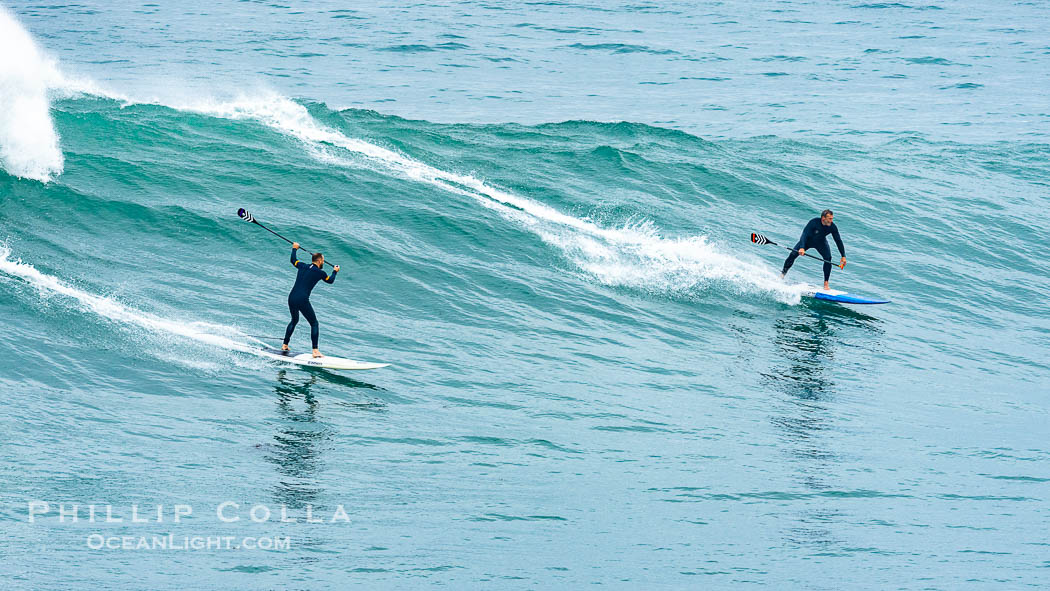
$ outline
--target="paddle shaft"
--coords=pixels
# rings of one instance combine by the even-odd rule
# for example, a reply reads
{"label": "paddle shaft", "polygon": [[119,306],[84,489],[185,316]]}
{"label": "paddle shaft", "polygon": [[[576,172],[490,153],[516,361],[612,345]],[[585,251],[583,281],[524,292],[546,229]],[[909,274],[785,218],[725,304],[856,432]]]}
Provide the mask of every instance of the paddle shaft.
{"label": "paddle shaft", "polygon": [[[833,263],[832,261],[820,258],[805,252],[804,256],[808,257],[839,267],[840,269],[844,268],[842,265]],[[772,242],[769,244],[773,244],[779,247],[784,248],[789,251],[793,252],[797,252],[797,249],[786,247]]]}
{"label": "paddle shaft", "polygon": [[[259,226],[278,237],[284,240],[290,244],[294,244],[294,242],[267,227],[256,220],[252,219],[252,223],[253,223]],[[333,267],[336,266],[327,261],[324,261],[324,265],[325,264]]]}
{"label": "paddle shaft", "polygon": [[[765,244],[769,244],[783,248],[791,252],[797,252],[797,249],[781,245],[763,236],[752,234],[752,241],[756,242],[756,235],[759,239],[763,240]],[[841,264],[836,265],[831,261],[814,256],[806,252],[804,256],[809,257],[822,262],[834,265],[842,269],[845,267]]]}

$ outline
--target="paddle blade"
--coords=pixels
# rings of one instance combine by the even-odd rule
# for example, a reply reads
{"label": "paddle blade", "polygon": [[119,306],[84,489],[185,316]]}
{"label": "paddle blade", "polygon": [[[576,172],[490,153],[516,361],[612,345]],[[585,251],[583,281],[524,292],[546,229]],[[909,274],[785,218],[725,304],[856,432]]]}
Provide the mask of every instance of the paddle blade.
{"label": "paddle blade", "polygon": [[239,208],[238,215],[240,218],[242,220],[249,223],[254,223],[255,219],[253,215],[243,208]]}
{"label": "paddle blade", "polygon": [[751,241],[756,244],[762,245],[767,244],[777,244],[764,236],[756,233],[751,233]]}

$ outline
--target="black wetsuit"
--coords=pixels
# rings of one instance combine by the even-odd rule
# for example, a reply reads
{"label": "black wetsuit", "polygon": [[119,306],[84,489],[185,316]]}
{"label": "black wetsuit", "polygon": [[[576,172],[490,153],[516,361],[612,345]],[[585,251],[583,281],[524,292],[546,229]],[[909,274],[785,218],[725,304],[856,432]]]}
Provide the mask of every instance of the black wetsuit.
{"label": "black wetsuit", "polygon": [[[830,261],[831,253],[826,237],[831,234],[842,257],[845,256],[844,247],[837,226],[833,223],[825,227],[821,222],[821,218],[817,217],[811,220],[805,227],[799,241],[794,247],[784,263],[782,273],[786,274],[798,256],[798,250],[815,248],[822,256],[825,261]],[[829,281],[832,265],[828,262],[824,262],[823,269],[825,282]]]}
{"label": "black wetsuit", "polygon": [[313,264],[308,264],[297,259],[297,249],[293,248],[291,254],[291,263],[299,271],[294,285],[288,297],[288,304],[291,315],[291,320],[287,327],[284,342],[287,345],[299,320],[300,312],[311,325],[311,338],[313,350],[318,348],[319,326],[314,312],[309,300],[310,293],[318,281],[322,280],[330,284],[334,282],[337,272],[333,271],[330,276],[322,269]]}

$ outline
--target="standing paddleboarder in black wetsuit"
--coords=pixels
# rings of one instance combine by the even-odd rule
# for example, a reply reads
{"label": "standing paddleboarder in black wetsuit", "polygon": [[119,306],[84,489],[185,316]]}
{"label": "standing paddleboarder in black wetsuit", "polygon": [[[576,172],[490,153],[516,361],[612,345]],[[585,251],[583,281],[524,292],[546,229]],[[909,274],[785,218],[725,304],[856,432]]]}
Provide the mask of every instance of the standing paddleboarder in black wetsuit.
{"label": "standing paddleboarder in black wetsuit", "polygon": [[306,318],[311,327],[311,336],[313,357],[322,357],[318,349],[319,327],[314,311],[309,301],[310,294],[317,282],[322,280],[329,284],[333,283],[340,267],[335,265],[330,276],[323,270],[324,262],[323,254],[315,253],[312,257],[312,264],[308,265],[304,262],[297,259],[298,242],[292,244],[291,263],[299,271],[294,285],[288,297],[288,303],[291,316],[291,320],[287,327],[282,350],[289,351],[289,341],[299,320],[300,313]]}
{"label": "standing paddleboarder in black wetsuit", "polygon": [[798,242],[784,264],[781,277],[783,278],[791,267],[797,257],[805,254],[805,249],[816,248],[826,262],[823,266],[824,280],[824,290],[829,289],[829,280],[832,266],[830,262],[831,252],[826,237],[831,234],[841,255],[840,268],[844,268],[846,261],[843,242],[840,237],[838,229],[833,222],[833,212],[829,209],[825,209],[818,218],[814,218],[806,225]]}

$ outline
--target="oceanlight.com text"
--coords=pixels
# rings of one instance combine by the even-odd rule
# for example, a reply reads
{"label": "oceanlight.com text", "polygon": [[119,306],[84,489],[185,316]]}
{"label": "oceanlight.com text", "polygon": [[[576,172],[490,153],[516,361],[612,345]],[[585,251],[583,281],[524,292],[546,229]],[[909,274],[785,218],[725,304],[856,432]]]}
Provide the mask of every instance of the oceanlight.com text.
{"label": "oceanlight.com text", "polygon": [[215,536],[176,536],[172,534],[145,536],[107,536],[96,533],[86,537],[86,546],[93,550],[122,550],[177,551],[240,550],[270,550],[285,551],[291,549],[291,538],[282,536],[259,537]]}

